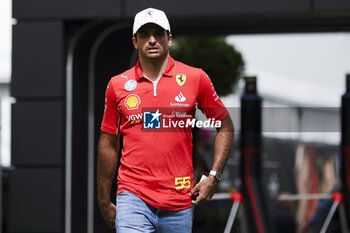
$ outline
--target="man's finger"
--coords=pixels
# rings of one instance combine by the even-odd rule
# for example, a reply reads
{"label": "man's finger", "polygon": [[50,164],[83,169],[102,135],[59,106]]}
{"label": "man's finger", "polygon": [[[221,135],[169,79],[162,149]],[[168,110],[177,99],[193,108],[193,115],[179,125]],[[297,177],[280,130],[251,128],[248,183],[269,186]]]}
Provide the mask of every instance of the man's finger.
{"label": "man's finger", "polygon": [[193,194],[197,192],[198,190],[199,192],[199,189],[198,184],[190,191],[189,195],[191,196],[195,195]]}
{"label": "man's finger", "polygon": [[115,229],[115,220],[110,222],[108,223],[110,224],[108,224],[110,228]]}
{"label": "man's finger", "polygon": [[204,196],[200,194],[199,195],[195,200],[192,200],[192,203],[196,205],[198,205],[204,202],[206,200],[202,197]]}

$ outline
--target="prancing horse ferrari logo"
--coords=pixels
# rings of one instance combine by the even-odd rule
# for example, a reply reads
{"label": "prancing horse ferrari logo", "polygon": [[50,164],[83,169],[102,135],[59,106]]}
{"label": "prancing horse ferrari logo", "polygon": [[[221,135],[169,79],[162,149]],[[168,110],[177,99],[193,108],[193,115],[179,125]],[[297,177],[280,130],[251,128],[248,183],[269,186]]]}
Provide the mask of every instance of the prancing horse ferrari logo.
{"label": "prancing horse ferrari logo", "polygon": [[186,75],[184,74],[177,74],[176,77],[176,81],[179,86],[183,86],[185,84],[186,80]]}

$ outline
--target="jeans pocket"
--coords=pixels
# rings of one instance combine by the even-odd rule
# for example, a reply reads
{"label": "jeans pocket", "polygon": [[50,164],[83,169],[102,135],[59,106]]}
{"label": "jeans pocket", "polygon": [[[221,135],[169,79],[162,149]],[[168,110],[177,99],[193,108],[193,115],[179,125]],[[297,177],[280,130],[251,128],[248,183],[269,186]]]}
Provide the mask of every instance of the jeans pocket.
{"label": "jeans pocket", "polygon": [[122,200],[127,201],[133,200],[131,201],[135,202],[139,201],[139,198],[135,195],[127,191],[122,191],[121,193],[117,195],[117,202]]}

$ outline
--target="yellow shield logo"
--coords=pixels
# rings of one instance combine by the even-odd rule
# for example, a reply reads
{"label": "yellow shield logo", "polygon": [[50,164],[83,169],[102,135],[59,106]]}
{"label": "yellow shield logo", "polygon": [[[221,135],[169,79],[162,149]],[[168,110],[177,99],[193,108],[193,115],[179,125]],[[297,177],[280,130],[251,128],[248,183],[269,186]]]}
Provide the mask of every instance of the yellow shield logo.
{"label": "yellow shield logo", "polygon": [[125,100],[124,105],[128,108],[126,109],[131,110],[138,109],[139,106],[141,102],[141,100],[139,96],[135,94],[131,94],[127,96]]}
{"label": "yellow shield logo", "polygon": [[185,84],[186,80],[186,75],[184,74],[176,74],[176,81],[179,86],[183,86]]}

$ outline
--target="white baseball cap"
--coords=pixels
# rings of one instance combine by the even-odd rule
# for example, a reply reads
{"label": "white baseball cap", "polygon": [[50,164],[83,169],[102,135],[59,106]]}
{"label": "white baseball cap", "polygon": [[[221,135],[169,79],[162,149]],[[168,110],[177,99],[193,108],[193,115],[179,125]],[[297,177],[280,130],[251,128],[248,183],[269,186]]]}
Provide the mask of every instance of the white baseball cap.
{"label": "white baseball cap", "polygon": [[148,8],[139,12],[135,15],[133,27],[133,35],[135,35],[138,30],[144,25],[148,23],[152,23],[156,24],[160,26],[164,29],[170,32],[170,25],[166,15],[163,11],[156,9],[152,8]]}

